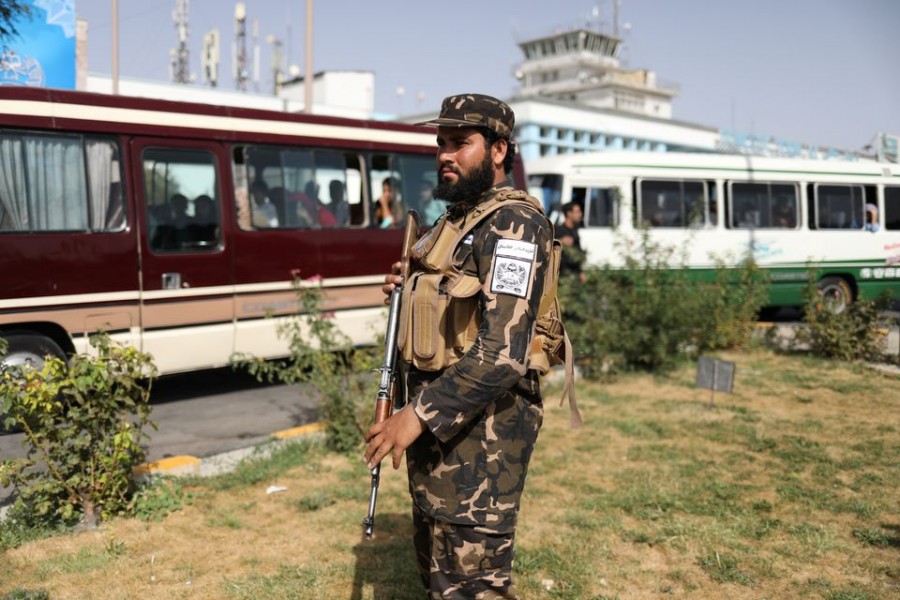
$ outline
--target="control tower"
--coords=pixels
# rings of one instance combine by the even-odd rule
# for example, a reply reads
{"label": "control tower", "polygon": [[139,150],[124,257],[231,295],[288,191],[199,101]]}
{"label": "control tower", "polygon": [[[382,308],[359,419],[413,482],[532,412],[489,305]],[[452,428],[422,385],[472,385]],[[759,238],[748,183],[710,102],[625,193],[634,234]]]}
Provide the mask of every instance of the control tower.
{"label": "control tower", "polygon": [[660,85],[654,72],[645,69],[629,70],[621,68],[619,57],[622,41],[619,37],[586,28],[573,28],[518,43],[525,60],[514,68],[514,73],[521,85],[516,97],[524,99],[534,97],[571,102],[579,105],[630,112],[667,119],[672,118],[672,99],[680,93],[677,85]]}

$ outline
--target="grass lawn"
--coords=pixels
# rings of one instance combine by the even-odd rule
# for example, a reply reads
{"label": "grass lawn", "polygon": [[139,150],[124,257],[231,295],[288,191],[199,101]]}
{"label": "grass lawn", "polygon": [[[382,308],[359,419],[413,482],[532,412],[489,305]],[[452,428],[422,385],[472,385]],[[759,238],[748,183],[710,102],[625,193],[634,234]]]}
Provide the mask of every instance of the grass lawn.
{"label": "grass lawn", "polygon": [[[578,392],[586,427],[569,431],[567,408],[556,408],[557,391],[550,389],[544,425],[528,479],[519,528],[516,578],[522,599],[560,598],[585,599],[689,598],[693,600],[821,598],[827,600],[900,599],[900,378],[856,366],[760,351],[722,356],[738,363],[734,394],[717,394],[711,407],[709,391],[695,389],[693,365],[665,376],[627,375],[610,384],[580,382]],[[331,599],[422,600],[413,561],[405,471],[384,470],[374,541],[363,541],[360,522],[365,513],[370,479],[361,459],[325,453],[316,441],[296,443],[220,478],[186,482],[192,503],[160,521],[112,520],[97,530],[28,542],[0,554],[0,599],[26,597],[10,593],[18,587],[57,599]],[[266,494],[269,485],[285,486],[287,491]]]}

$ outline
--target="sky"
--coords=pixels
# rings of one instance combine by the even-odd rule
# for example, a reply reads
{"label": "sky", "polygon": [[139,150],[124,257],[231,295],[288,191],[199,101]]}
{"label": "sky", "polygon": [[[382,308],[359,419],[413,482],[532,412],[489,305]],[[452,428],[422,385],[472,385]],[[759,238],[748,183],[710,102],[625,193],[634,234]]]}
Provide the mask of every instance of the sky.
{"label": "sky", "polygon": [[[623,67],[654,70],[662,83],[679,85],[680,94],[672,103],[675,120],[854,151],[872,143],[878,131],[900,135],[900,0],[619,0]],[[517,43],[570,27],[598,23],[592,15],[597,12],[606,31],[612,30],[614,0],[318,0],[314,1],[313,70],[359,70],[375,72],[375,111],[387,114],[412,114],[438,109],[442,97],[465,91],[511,98],[516,91],[515,66],[523,60]],[[169,51],[179,43],[172,19],[175,0],[119,0],[119,76],[169,80]],[[281,39],[288,62],[305,67],[306,0],[245,0],[248,21],[259,19],[262,70],[260,88],[272,88],[269,35]],[[219,87],[234,89],[231,64],[234,0],[191,0],[189,13],[191,69],[200,86],[202,37],[211,29],[219,28],[222,46]],[[76,0],[77,16],[89,22],[89,73],[111,73],[112,0]]]}

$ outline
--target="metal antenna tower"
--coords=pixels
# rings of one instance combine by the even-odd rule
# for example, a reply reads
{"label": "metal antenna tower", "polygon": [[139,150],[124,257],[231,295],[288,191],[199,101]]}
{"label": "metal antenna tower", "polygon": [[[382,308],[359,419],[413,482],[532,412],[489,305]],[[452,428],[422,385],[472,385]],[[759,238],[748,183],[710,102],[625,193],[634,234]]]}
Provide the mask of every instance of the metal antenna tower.
{"label": "metal antenna tower", "polygon": [[284,79],[284,73],[282,67],[282,41],[278,38],[271,34],[267,36],[266,41],[272,45],[272,57],[273,87],[272,89],[273,95],[278,95],[282,87]]}
{"label": "metal antenna tower", "polygon": [[218,86],[220,55],[220,36],[218,28],[210,30],[204,37],[203,46],[202,64],[203,80],[209,83],[212,88]]}
{"label": "metal antenna tower", "polygon": [[235,24],[234,67],[234,77],[236,88],[242,91],[248,91],[249,74],[246,43],[247,39],[246,22],[246,5],[242,2],[237,2],[235,6]]}
{"label": "metal antenna tower", "polygon": [[177,83],[187,83],[191,82],[189,59],[188,37],[189,31],[188,17],[189,9],[189,0],[176,0],[176,7],[173,11],[172,16],[177,33],[179,42],[177,48],[170,51],[171,63],[171,72],[172,80]]}

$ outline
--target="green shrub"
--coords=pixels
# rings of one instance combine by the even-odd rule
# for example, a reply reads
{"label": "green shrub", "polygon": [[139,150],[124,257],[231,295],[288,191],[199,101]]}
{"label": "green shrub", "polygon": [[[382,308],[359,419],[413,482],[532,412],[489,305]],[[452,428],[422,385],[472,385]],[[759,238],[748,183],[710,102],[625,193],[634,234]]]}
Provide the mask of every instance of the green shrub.
{"label": "green shrub", "polygon": [[659,370],[673,366],[680,358],[693,357],[704,351],[742,346],[750,339],[757,314],[768,292],[765,278],[753,261],[748,258],[731,269],[722,260],[717,264],[712,281],[700,281],[685,265],[679,249],[652,241],[645,229],[636,243],[622,247],[623,267],[606,266],[585,271],[585,282],[566,277],[560,283],[560,296],[567,328],[584,375],[594,379],[607,370],[630,369]]}
{"label": "green shrub", "polygon": [[25,590],[27,589],[17,587],[12,591],[1,597],[0,600],[50,600],[50,596],[48,592],[44,590]]}
{"label": "green shrub", "polygon": [[134,495],[129,506],[131,514],[144,521],[160,521],[170,513],[181,510],[184,506],[192,503],[193,497],[179,482],[171,478],[159,477],[141,486]]}
{"label": "green shrub", "polygon": [[699,285],[697,291],[698,296],[697,300],[700,322],[694,334],[698,352],[710,350],[732,349],[745,347],[752,338],[760,311],[767,300],[768,292],[768,277],[749,256],[736,262],[734,267],[727,267],[724,260],[717,261],[713,283]]}
{"label": "green shrub", "polygon": [[891,298],[889,294],[885,294],[874,300],[860,298],[850,304],[839,314],[831,310],[823,300],[816,286],[812,269],[806,292],[806,302],[804,312],[805,328],[799,330],[795,339],[795,346],[807,346],[810,353],[819,357],[850,361],[856,360],[875,361],[883,359],[885,354],[884,342],[888,325],[881,313],[890,306]]}
{"label": "green shrub", "polygon": [[68,369],[63,361],[49,356],[41,369],[0,364],[0,412],[7,427],[18,426],[24,433],[23,445],[28,449],[26,458],[0,462],[0,484],[14,487],[16,514],[32,527],[79,521],[86,526],[95,526],[102,517],[125,511],[135,489],[131,470],[144,459],[144,451],[140,444],[147,437],[142,428],[150,424],[149,383],[156,372],[150,357],[133,348],[114,345],[106,334],[90,337],[96,355],[79,354],[72,357]]}
{"label": "green shrub", "polygon": [[290,384],[309,383],[319,394],[319,416],[326,425],[326,445],[339,453],[357,450],[363,435],[363,425],[371,419],[372,407],[364,400],[375,397],[373,378],[366,375],[376,366],[375,352],[370,349],[354,348],[352,342],[339,328],[332,315],[321,310],[323,296],[320,279],[314,278],[306,282],[295,278],[293,286],[299,300],[299,313],[278,324],[278,335],[289,342],[290,357],[283,361],[270,361],[244,354],[235,354],[232,358],[232,365],[245,368],[259,380],[278,381]]}

